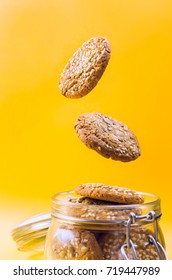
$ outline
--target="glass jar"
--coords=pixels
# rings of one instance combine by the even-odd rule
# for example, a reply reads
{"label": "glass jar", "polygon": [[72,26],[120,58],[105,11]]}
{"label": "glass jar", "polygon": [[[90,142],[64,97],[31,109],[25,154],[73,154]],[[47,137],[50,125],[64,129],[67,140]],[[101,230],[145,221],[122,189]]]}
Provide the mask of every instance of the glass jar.
{"label": "glass jar", "polygon": [[126,205],[122,204],[98,205],[91,205],[86,203],[78,203],[76,199],[78,197],[73,191],[56,194],[52,199],[52,220],[46,237],[45,252],[45,259],[54,260],[98,260],[102,259],[107,260],[127,260],[125,259],[152,260],[167,259],[163,234],[159,225],[159,221],[161,216],[160,199],[155,195],[147,193],[140,193],[144,198],[144,204],[134,204]]}

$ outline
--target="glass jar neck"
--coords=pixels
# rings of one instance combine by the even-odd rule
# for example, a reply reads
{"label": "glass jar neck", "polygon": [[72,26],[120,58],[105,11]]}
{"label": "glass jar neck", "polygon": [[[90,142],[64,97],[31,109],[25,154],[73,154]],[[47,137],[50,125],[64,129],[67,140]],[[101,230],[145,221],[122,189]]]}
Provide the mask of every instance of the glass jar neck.
{"label": "glass jar neck", "polygon": [[144,198],[144,204],[134,204],[102,205],[92,205],[77,203],[70,202],[69,197],[75,198],[78,196],[72,191],[69,192],[59,193],[55,195],[52,199],[52,218],[55,220],[62,221],[68,224],[84,224],[82,225],[91,224],[97,226],[101,224],[105,226],[109,225],[113,226],[121,224],[125,225],[131,215],[135,216],[135,225],[152,223],[153,219],[149,217],[153,212],[157,219],[159,219],[161,215],[160,199],[156,196],[152,194],[146,193],[140,193]]}

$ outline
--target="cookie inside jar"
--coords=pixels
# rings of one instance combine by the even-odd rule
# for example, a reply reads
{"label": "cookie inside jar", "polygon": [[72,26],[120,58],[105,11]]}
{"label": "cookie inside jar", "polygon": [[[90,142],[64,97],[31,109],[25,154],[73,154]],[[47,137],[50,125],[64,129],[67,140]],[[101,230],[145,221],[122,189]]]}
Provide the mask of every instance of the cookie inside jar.
{"label": "cookie inside jar", "polygon": [[52,222],[46,238],[45,253],[45,259],[83,260],[136,260],[153,260],[166,259],[165,247],[163,235],[159,225],[159,221],[161,216],[160,201],[158,197],[154,195],[146,193],[139,193],[143,198],[145,202],[138,204],[131,204],[115,202],[79,195],[74,191],[59,193],[52,198]]}

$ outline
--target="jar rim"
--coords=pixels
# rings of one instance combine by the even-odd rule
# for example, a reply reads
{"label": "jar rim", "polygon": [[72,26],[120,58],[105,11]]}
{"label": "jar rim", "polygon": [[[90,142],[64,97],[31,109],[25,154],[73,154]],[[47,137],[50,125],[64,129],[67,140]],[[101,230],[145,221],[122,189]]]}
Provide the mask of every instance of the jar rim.
{"label": "jar rim", "polygon": [[[115,209],[123,209],[133,207],[131,208],[144,207],[160,204],[160,197],[154,194],[146,192],[139,192],[137,191],[138,194],[143,196],[144,198],[144,203],[140,204],[122,204],[106,205],[97,205],[93,204],[91,205],[87,205],[88,208],[92,208],[93,209],[99,207],[105,208],[107,207]],[[57,205],[61,204],[62,205],[68,205],[70,206],[75,204],[71,202],[68,200],[70,199],[66,200],[58,199],[62,196],[64,196],[64,198],[70,197],[74,194],[74,198],[78,198],[82,196],[77,195],[74,190],[70,190],[68,191],[62,192],[56,193],[56,194],[52,196],[52,204],[53,208]],[[85,204],[77,203],[78,202],[74,203],[78,205],[81,207],[85,207]]]}
{"label": "jar rim", "polygon": [[129,217],[130,213],[134,213],[139,216],[143,214],[140,213],[147,213],[153,210],[157,216],[161,215],[160,202],[160,198],[156,195],[144,192],[138,192],[138,194],[142,195],[144,199],[144,203],[140,204],[108,204],[110,205],[104,204],[100,205],[92,204],[87,204],[76,202],[74,203],[69,200],[79,198],[82,196],[77,195],[74,190],[71,191],[59,192],[52,197],[52,209],[51,216],[61,221],[65,221],[70,224],[77,223],[90,223],[94,224],[99,223],[124,223]]}

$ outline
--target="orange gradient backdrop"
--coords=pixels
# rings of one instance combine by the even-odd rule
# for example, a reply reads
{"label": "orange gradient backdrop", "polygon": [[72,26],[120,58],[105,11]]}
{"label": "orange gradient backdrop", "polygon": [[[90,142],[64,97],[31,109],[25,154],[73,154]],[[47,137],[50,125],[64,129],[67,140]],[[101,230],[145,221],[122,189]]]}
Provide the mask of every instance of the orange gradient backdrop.
{"label": "orange gradient backdrop", "polygon": [[[51,196],[58,192],[72,189],[79,184],[87,182],[100,182],[127,187],[138,190],[157,194],[161,198],[163,215],[162,220],[162,225],[167,245],[167,250],[170,256],[172,226],[172,210],[171,205],[172,197],[172,173],[171,169],[172,147],[172,78],[172,0],[130,0],[104,0],[100,1],[84,0],[51,0],[47,1],[41,0],[0,0],[0,161],[0,197],[1,247],[0,258],[10,259],[25,258],[25,254],[17,252],[15,245],[11,239],[10,232],[12,228],[18,225],[22,220],[42,211],[49,211]],[[91,111],[96,111],[108,114],[125,123],[134,131],[139,140],[141,148],[141,157],[134,162],[126,163],[116,162],[102,157],[82,144],[75,133],[73,126],[75,121],[80,114]],[[62,96],[58,88],[59,77],[64,66],[75,50],[85,41],[92,37],[101,35],[107,37],[111,44],[112,54],[108,67],[95,89],[89,95],[77,100],[71,100]]]}

